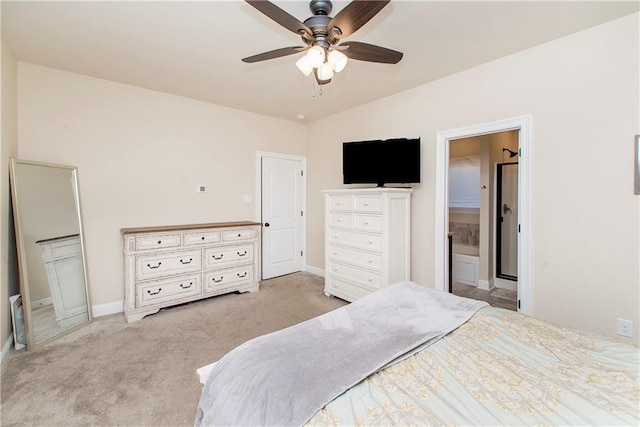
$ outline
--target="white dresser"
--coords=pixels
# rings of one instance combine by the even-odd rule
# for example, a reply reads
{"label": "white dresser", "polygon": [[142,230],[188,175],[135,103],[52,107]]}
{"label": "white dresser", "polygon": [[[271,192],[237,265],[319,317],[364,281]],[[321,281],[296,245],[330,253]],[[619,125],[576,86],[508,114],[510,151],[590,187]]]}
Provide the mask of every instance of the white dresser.
{"label": "white dresser", "polygon": [[348,301],[354,301],[374,291],[399,281],[410,280],[410,202],[411,188],[368,188],[364,189],[325,190],[325,294],[339,297]]}
{"label": "white dresser", "polygon": [[124,240],[125,268],[125,317],[128,322],[136,321],[147,315],[158,312],[161,308],[234,291],[253,292],[258,290],[261,275],[260,264],[260,223],[250,222],[220,223],[161,227],[129,228],[121,230]]}
{"label": "white dresser", "polygon": [[41,249],[41,254],[47,275],[55,313],[57,328],[68,328],[88,320],[88,315],[84,269],[80,239],[79,233],[72,235],[40,240],[36,242]]}

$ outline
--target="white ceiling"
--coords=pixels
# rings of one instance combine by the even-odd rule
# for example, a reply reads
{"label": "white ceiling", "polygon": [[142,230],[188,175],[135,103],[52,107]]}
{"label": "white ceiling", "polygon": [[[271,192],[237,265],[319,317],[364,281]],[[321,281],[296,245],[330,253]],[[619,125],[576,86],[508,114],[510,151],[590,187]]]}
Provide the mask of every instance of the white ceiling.
{"label": "white ceiling", "polygon": [[[10,1],[2,0],[2,38],[19,60],[285,119],[309,122],[396,93],[513,53],[638,11],[639,1],[467,1],[393,1],[367,24],[345,40],[367,42],[403,52],[404,58],[396,65],[350,61],[345,70],[323,87],[323,94],[313,96],[313,79],[300,73],[294,64],[299,54],[253,64],[241,63],[241,58],[282,47],[303,45],[298,36],[282,28],[243,1],[63,1]],[[273,1],[302,22],[311,15],[307,1]],[[335,1],[333,17],[348,1]]]}

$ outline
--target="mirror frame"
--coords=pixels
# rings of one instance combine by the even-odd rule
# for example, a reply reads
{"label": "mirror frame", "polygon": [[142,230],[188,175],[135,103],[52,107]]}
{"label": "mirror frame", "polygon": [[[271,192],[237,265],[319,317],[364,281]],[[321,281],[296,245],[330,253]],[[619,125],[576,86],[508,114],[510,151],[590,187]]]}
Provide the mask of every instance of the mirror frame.
{"label": "mirror frame", "polygon": [[[86,325],[92,321],[92,309],[90,298],[84,237],[79,188],[78,172],[77,167],[66,165],[10,158],[10,183],[16,243],[16,247],[18,258],[19,277],[27,344],[27,350],[32,350],[39,346],[46,344],[79,328]],[[87,304],[87,321],[66,329],[56,335],[36,343],[33,328],[31,314],[31,299],[29,291],[29,285],[25,245],[23,238],[22,219],[20,204],[19,184],[17,180],[16,167],[21,164],[35,166],[53,167],[71,171],[75,185],[75,207],[78,218],[78,229],[83,267],[84,286]]]}

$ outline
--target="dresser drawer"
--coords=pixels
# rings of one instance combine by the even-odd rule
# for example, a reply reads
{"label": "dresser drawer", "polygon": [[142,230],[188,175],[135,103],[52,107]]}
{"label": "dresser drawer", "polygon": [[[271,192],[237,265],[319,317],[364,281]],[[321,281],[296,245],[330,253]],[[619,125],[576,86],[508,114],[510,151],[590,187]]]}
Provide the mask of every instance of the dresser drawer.
{"label": "dresser drawer", "polygon": [[210,243],[216,243],[221,241],[221,235],[220,231],[202,231],[200,232],[187,232],[183,233],[183,245],[186,246],[196,245]]}
{"label": "dresser drawer", "polygon": [[329,245],[329,257],[339,261],[343,261],[374,269],[378,271],[382,271],[382,255],[378,253],[372,253],[350,248],[342,247],[334,245]]}
{"label": "dresser drawer", "polygon": [[253,245],[243,245],[241,246],[207,248],[204,253],[205,259],[204,265],[205,269],[216,268],[217,266],[229,263],[246,261],[249,262],[253,261]]}
{"label": "dresser drawer", "polygon": [[136,256],[136,271],[135,276],[137,280],[144,280],[163,276],[187,273],[201,270],[201,250],[196,250],[181,252],[174,252],[163,254],[157,254],[141,256]]}
{"label": "dresser drawer", "polygon": [[222,237],[224,241],[234,241],[252,239],[256,237],[253,229],[237,229],[233,230],[223,231]]}
{"label": "dresser drawer", "polygon": [[347,213],[339,213],[333,212],[329,214],[329,225],[333,227],[349,227],[349,228],[353,226],[352,215]]}
{"label": "dresser drawer", "polygon": [[181,243],[181,234],[177,233],[178,234],[168,234],[149,236],[141,236],[135,238],[135,250],[146,250],[167,248],[180,247]]}
{"label": "dresser drawer", "polygon": [[327,290],[330,294],[345,298],[349,301],[355,301],[368,295],[373,291],[340,280],[335,278],[330,278],[326,286]]}
{"label": "dresser drawer", "polygon": [[351,245],[367,249],[376,250],[381,250],[382,246],[382,237],[379,235],[375,235],[355,232],[332,229],[329,229],[329,238],[330,242]]}
{"label": "dresser drawer", "polygon": [[251,265],[216,271],[212,271],[205,273],[205,286],[204,293],[212,292],[232,284],[235,285],[243,283],[249,283],[253,281],[253,266]]}
{"label": "dresser drawer", "polygon": [[329,209],[334,210],[353,210],[353,201],[352,197],[348,196],[340,197],[342,196],[334,196],[329,198]]}
{"label": "dresser drawer", "polygon": [[380,273],[373,272],[361,269],[336,262],[330,260],[329,265],[329,274],[333,277],[339,277],[337,276],[347,277],[352,281],[361,284],[366,287],[376,290],[381,287],[382,277]]}
{"label": "dresser drawer", "polygon": [[160,280],[136,284],[136,306],[140,307],[158,304],[175,300],[201,294],[201,288],[200,275],[194,275],[185,277],[165,280]]}
{"label": "dresser drawer", "polygon": [[373,212],[382,212],[382,200],[380,196],[371,196],[369,197],[355,197],[354,210],[360,211]]}
{"label": "dresser drawer", "polygon": [[367,231],[378,232],[382,232],[382,219],[380,216],[366,215],[354,215],[354,228],[363,230]]}

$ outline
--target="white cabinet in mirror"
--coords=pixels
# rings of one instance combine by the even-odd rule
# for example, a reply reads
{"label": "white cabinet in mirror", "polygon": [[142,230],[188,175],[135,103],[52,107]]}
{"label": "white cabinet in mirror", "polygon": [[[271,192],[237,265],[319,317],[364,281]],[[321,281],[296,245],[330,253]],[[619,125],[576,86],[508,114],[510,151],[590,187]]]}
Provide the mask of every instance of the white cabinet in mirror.
{"label": "white cabinet in mirror", "polygon": [[11,190],[20,276],[20,292],[22,296],[28,350],[52,340],[90,321],[91,317],[85,263],[77,171],[77,167],[22,160],[12,159],[10,165]]}

